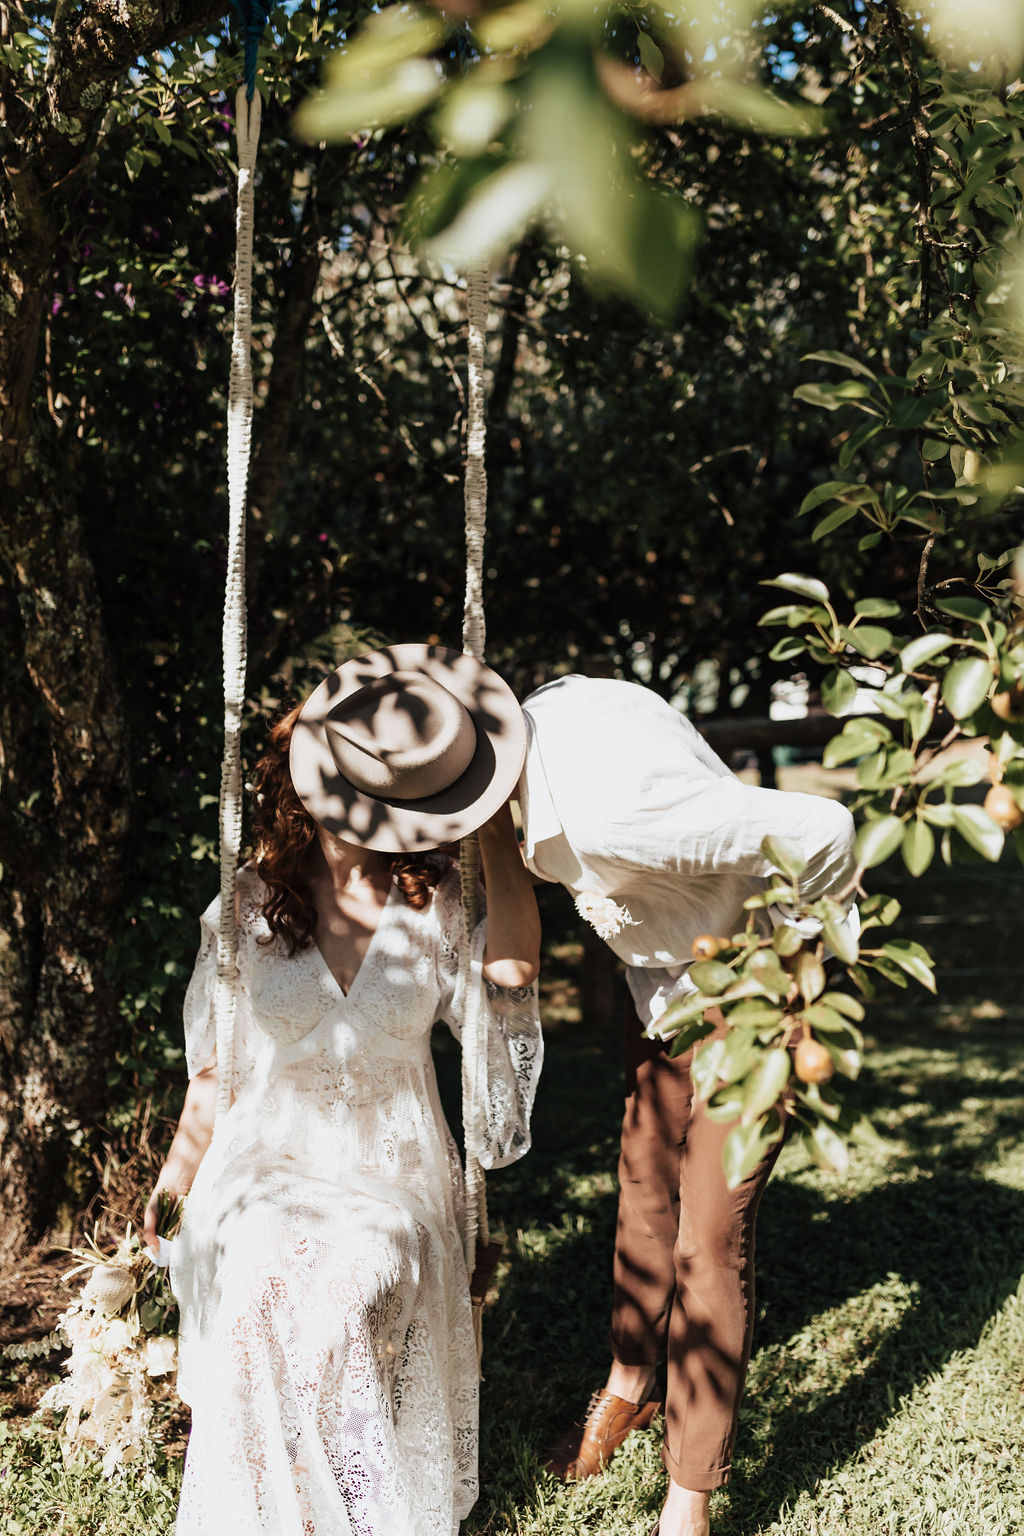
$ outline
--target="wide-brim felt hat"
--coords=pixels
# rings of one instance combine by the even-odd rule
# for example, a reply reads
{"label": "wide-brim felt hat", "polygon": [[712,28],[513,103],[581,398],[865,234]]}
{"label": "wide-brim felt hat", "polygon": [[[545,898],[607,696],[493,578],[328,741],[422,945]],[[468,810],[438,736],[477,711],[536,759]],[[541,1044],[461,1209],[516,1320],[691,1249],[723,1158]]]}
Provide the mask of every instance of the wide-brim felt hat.
{"label": "wide-brim felt hat", "polygon": [[308,811],[326,830],[352,844],[383,852],[414,852],[436,847],[468,835],[491,817],[509,797],[521,773],[526,753],[526,723],[510,687],[489,667],[469,655],[438,646],[409,643],[387,647],[346,661],[332,672],[307,699],[295,723],[290,750],[290,773],[296,792]]}

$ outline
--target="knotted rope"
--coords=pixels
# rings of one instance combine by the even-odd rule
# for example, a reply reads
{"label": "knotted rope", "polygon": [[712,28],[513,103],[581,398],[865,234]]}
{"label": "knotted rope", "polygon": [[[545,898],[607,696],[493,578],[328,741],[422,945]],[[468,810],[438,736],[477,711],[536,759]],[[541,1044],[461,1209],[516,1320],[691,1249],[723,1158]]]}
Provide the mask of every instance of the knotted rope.
{"label": "knotted rope", "polygon": [[[486,519],[486,426],[484,406],[484,360],[489,280],[486,269],[474,268],[467,277],[468,363],[466,465],[464,492],[467,567],[462,649],[480,662],[484,659],[486,631],[483,603],[483,555]],[[472,938],[478,918],[479,842],[475,833],[460,840],[461,889],[465,936],[460,958],[460,989],[464,1002],[462,1057],[463,1120],[466,1149],[465,1175],[467,1214],[465,1246],[468,1273],[473,1275],[478,1247],[486,1247],[490,1240],[484,1173],[478,1158],[480,1109],[475,1091],[479,1066],[486,1048],[480,990],[472,974]]]}
{"label": "knotted rope", "polygon": [[233,4],[242,24],[243,30],[244,62],[243,68],[246,98],[250,103],[255,95],[259,48],[262,36],[269,19],[270,7],[261,0],[233,0]]}
{"label": "knotted rope", "polygon": [[234,327],[231,353],[227,423],[227,464],[229,503],[229,542],[222,635],[224,680],[224,740],[219,811],[220,843],[220,920],[217,945],[217,977],[214,1004],[218,1068],[217,1119],[231,1106],[236,1006],[237,953],[236,878],[241,848],[242,814],[241,729],[246,677],[245,520],[253,405],[251,356],[252,256],[254,218],[254,172],[261,120],[261,96],[242,86],[236,95],[236,138],[238,153],[234,295]]}

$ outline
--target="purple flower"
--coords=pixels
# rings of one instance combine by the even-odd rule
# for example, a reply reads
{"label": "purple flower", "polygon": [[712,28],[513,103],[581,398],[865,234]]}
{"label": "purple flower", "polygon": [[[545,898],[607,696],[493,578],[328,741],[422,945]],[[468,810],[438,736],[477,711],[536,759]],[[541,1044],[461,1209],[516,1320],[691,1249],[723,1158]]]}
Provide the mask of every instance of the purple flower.
{"label": "purple flower", "polygon": [[50,312],[52,316],[56,316],[61,310],[63,306],[63,298],[59,295],[55,295],[52,300]]}

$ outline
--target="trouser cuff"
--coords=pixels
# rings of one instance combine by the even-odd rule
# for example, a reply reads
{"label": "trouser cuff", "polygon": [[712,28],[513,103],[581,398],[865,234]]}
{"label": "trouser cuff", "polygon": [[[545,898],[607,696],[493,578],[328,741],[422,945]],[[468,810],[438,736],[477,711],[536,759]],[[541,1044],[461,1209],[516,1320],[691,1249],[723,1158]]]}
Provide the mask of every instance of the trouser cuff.
{"label": "trouser cuff", "polygon": [[727,1483],[731,1472],[731,1464],[708,1469],[706,1465],[701,1466],[674,1458],[667,1444],[663,1442],[662,1451],[663,1463],[672,1481],[691,1491],[712,1491]]}

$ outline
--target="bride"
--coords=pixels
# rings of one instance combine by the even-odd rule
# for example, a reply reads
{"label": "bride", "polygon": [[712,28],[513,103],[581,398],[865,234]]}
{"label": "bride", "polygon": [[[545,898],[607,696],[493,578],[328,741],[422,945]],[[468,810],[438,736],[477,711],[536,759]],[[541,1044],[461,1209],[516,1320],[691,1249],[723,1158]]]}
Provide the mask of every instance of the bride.
{"label": "bride", "polygon": [[[212,1017],[218,902],[202,917],[202,945],[186,998],[185,1027],[190,1083],[178,1128],[146,1213],[145,1238],[155,1247],[159,1193],[189,1194],[184,1222],[172,1246],[171,1281],[181,1309],[179,1388],[193,1416],[176,1529],[184,1536],[453,1536],[476,1497],[478,1371],[463,1247],[463,1190],[455,1147],[441,1110],[429,1047],[431,1025],[443,1018],[458,1035],[469,1001],[483,1009],[487,1045],[474,1090],[473,1147],[485,1167],[499,1167],[524,1155],[542,1050],[535,993],[540,934],[532,886],[519,855],[506,799],[522,767],[526,731],[514,697],[495,673],[467,656],[433,647],[402,645],[344,663],[305,702],[273,726],[256,775],[256,857],[237,876],[238,1008],[230,1109],[213,1129],[218,1067]],[[488,914],[466,940],[456,863],[434,848],[478,827]],[[471,944],[469,982],[460,985],[459,952]]]}

